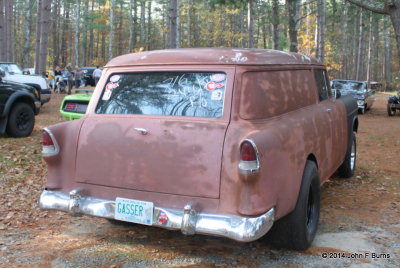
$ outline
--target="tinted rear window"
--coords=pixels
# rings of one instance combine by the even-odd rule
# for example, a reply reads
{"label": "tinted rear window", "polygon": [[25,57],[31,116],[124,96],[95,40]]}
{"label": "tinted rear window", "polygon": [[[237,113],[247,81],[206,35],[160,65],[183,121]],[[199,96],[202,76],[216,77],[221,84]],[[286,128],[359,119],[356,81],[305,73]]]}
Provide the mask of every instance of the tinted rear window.
{"label": "tinted rear window", "polygon": [[114,74],[109,77],[96,110],[97,114],[132,114],[186,116],[199,117],[218,118],[222,116],[224,97],[225,93],[226,77],[226,73],[206,72],[156,72],[152,73],[128,73]]}

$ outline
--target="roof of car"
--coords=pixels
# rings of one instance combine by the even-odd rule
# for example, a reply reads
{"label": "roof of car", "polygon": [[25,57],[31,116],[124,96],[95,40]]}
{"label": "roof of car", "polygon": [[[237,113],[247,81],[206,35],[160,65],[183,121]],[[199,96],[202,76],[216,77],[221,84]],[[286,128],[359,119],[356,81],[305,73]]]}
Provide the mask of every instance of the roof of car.
{"label": "roof of car", "polygon": [[367,81],[352,80],[340,79],[334,79],[331,81],[335,81],[350,82],[363,83],[367,83]]}
{"label": "roof of car", "polygon": [[146,65],[160,65],[183,64],[205,64],[242,65],[286,65],[290,64],[301,65],[324,65],[313,57],[291,52],[287,52],[275,50],[257,49],[209,48],[187,48],[185,49],[174,49],[158,50],[135,53],[119,56],[109,61],[105,67],[127,66]]}

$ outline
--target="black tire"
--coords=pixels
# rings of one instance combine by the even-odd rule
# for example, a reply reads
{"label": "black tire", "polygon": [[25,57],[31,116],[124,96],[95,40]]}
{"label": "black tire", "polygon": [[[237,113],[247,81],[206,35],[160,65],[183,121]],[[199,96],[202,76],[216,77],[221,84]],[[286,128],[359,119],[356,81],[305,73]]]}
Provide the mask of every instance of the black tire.
{"label": "black tire", "polygon": [[34,115],[34,110],[29,104],[25,103],[16,103],[12,108],[9,114],[7,126],[6,131],[9,136],[14,137],[26,137],[30,135],[33,129],[35,120]]}
{"label": "black tire", "polygon": [[341,177],[344,178],[349,178],[353,176],[355,171],[357,156],[357,151],[356,134],[354,131],[350,140],[352,142],[351,143],[344,160],[338,170]]}
{"label": "black tire", "polygon": [[315,162],[307,160],[305,167],[299,194],[295,208],[291,213],[275,222],[269,233],[267,234],[266,238],[275,248],[283,248],[297,250],[305,250],[310,247],[315,236],[317,230],[320,212],[320,181],[318,172]]}
{"label": "black tire", "polygon": [[396,109],[392,109],[388,104],[387,110],[388,116],[394,116],[396,113]]}
{"label": "black tire", "polygon": [[365,108],[364,106],[363,108],[359,108],[358,112],[360,113],[358,114],[365,114],[366,109]]}

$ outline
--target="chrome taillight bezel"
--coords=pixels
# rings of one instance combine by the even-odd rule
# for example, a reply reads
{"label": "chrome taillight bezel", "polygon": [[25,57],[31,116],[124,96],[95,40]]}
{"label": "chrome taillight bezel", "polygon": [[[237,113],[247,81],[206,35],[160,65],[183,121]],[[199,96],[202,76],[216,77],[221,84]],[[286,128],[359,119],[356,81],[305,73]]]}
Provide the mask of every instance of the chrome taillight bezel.
{"label": "chrome taillight bezel", "polygon": [[260,158],[258,149],[254,141],[250,139],[244,139],[240,144],[239,148],[241,148],[242,144],[246,142],[250,143],[254,150],[256,155],[256,160],[252,161],[245,161],[241,159],[241,153],[239,149],[239,163],[238,165],[239,171],[239,172],[244,175],[256,174],[259,173],[260,169]]}
{"label": "chrome taillight bezel", "polygon": [[47,128],[44,128],[43,131],[47,132],[49,135],[53,143],[53,145],[42,145],[42,156],[45,157],[49,157],[58,155],[60,151],[60,148],[56,139],[55,138],[54,134]]}

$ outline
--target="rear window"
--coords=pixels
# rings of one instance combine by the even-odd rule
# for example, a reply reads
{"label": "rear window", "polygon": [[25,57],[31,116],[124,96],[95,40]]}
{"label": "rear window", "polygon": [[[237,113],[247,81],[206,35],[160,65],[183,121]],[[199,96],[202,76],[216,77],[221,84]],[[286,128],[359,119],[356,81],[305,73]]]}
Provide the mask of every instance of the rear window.
{"label": "rear window", "polygon": [[108,79],[99,102],[96,109],[96,113],[101,114],[131,114],[154,115],[186,116],[197,117],[218,118],[222,116],[226,81],[226,74],[217,72],[154,72],[152,73],[123,73],[111,75]]}

